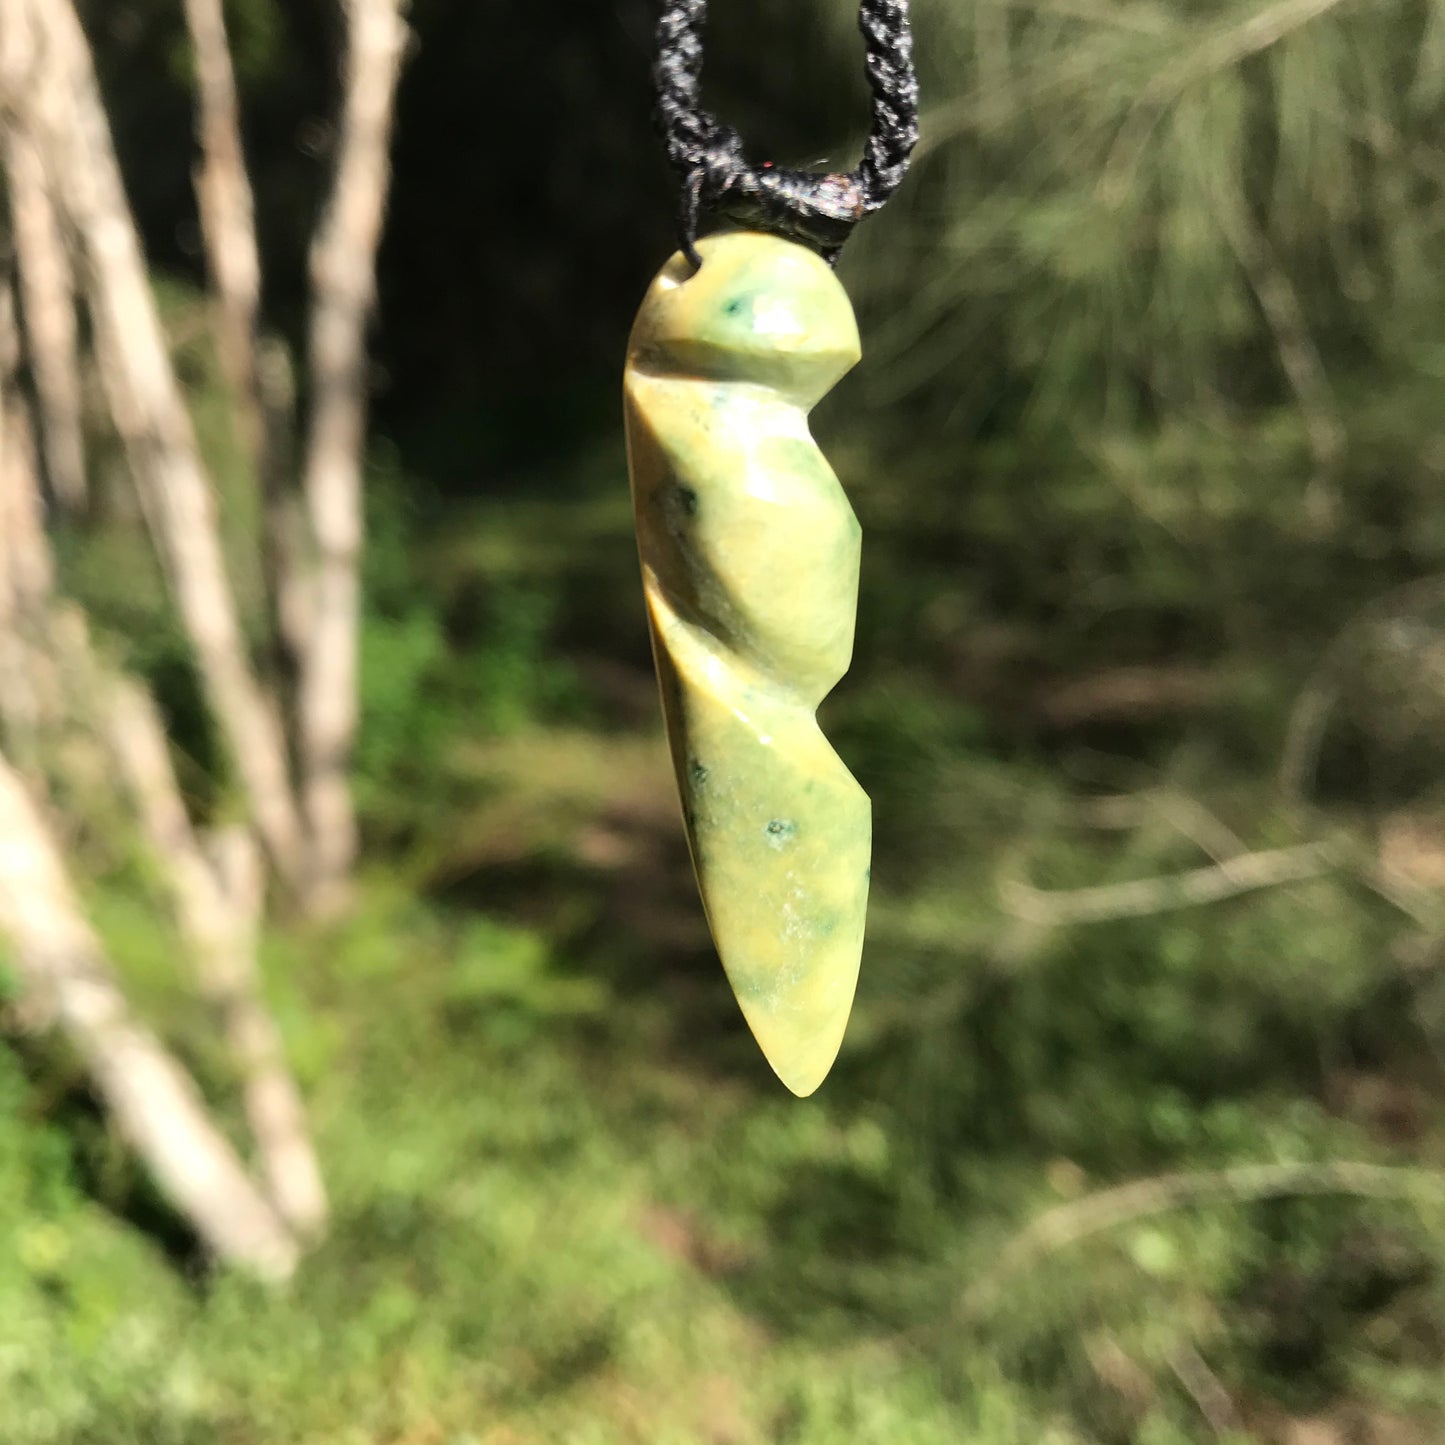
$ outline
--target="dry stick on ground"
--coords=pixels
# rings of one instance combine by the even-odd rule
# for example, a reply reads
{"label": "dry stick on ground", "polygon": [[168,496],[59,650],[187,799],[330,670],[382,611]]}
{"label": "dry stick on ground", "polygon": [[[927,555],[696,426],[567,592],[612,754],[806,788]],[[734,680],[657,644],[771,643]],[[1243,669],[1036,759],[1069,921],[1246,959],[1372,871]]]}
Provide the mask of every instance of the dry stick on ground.
{"label": "dry stick on ground", "polygon": [[[36,140],[50,183],[82,245],[86,291],[100,341],[99,356],[114,418],[125,442],[212,709],[245,789],[259,833],[279,876],[297,892],[304,890],[303,841],[279,718],[251,668],[223,560],[216,502],[173,368],[118,168],[89,53],[72,0],[0,0],[0,17],[9,45],[6,85]],[[34,50],[16,63],[15,44],[28,20]]]}
{"label": "dry stick on ground", "polygon": [[99,941],[84,918],[43,815],[8,762],[0,756],[0,927],[13,944],[13,964],[23,986],[41,997],[77,1051],[120,1130],[209,1249],[219,1258],[276,1279],[287,1276],[296,1264],[298,1248],[279,1216],[256,1188],[230,1144],[214,1126],[190,1078],[153,1035],[132,1014]]}
{"label": "dry stick on ground", "polygon": [[1386,1200],[1429,1199],[1436,1204],[1445,1203],[1445,1171],[1381,1166],[1352,1162],[1255,1164],[1210,1171],[1162,1175],[1099,1191],[1046,1212],[1013,1238],[998,1255],[995,1264],[965,1292],[962,1310],[968,1315],[987,1304],[1001,1285],[1025,1266],[1056,1251],[1119,1226],[1176,1209],[1222,1203],[1245,1203],[1292,1196],[1349,1195]]}
{"label": "dry stick on ground", "polygon": [[374,271],[389,179],[389,149],[395,93],[407,35],[397,0],[343,0],[347,21],[346,81],[333,192],[310,256],[314,297],[309,350],[311,409],[304,482],[307,508],[317,554],[311,638],[303,660],[299,705],[304,809],[314,851],[321,906],[332,907],[343,895],[358,842],[348,773],[356,726],[360,597],[359,563],[363,537],[362,469],[367,396],[365,332],[374,299]]}
{"label": "dry stick on ground", "polygon": [[1003,880],[999,890],[1006,909],[1025,922],[1052,927],[1126,917],[1137,917],[1215,902],[1250,891],[1314,879],[1337,870],[1345,860],[1336,845],[1318,842],[1291,847],[1244,854],[1209,866],[1160,877],[1060,891],[1041,890],[1019,880]]}
{"label": "dry stick on ground", "polygon": [[84,507],[87,495],[75,297],[67,251],[47,187],[42,164],[29,137],[17,126],[7,128],[3,150],[26,331],[40,411],[40,428],[47,473],[55,497],[73,511]]}

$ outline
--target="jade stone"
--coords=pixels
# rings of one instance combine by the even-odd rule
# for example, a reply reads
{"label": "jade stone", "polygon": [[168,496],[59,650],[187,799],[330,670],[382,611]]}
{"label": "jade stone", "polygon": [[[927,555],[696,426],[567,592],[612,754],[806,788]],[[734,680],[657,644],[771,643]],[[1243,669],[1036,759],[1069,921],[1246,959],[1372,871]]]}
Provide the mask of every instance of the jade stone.
{"label": "jade stone", "polygon": [[854,997],[863,941],[871,856],[871,803],[818,730],[815,709],[848,669],[853,646],[860,556],[860,528],[839,482],[810,435],[807,413],[860,358],[859,336],[847,295],[828,265],[805,247],[764,235],[735,232],[702,241],[700,271],[675,255],[650,287],[632,332],[624,387],[633,499],[646,599],[666,724],[692,857],[714,942],[747,1022],[774,1071],[793,1093],[806,1097],[822,1083],[839,1051]]}

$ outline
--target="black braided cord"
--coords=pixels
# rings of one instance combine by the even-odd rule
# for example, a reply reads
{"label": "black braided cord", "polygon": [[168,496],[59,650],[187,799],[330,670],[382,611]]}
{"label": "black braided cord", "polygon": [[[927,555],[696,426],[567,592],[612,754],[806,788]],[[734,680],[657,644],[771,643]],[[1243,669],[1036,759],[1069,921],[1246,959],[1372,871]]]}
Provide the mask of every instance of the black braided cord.
{"label": "black braided cord", "polygon": [[701,108],[701,84],[707,0],[663,0],[656,67],[657,122],[682,189],[682,247],[695,267],[701,265],[695,243],[704,211],[752,229],[765,230],[812,246],[833,262],[859,220],[879,210],[899,187],[918,139],[919,90],[914,64],[908,0],[861,0],[859,22],[865,44],[866,68],[873,97],[871,130],[861,165],[854,172],[828,174],[749,164],[738,133]]}

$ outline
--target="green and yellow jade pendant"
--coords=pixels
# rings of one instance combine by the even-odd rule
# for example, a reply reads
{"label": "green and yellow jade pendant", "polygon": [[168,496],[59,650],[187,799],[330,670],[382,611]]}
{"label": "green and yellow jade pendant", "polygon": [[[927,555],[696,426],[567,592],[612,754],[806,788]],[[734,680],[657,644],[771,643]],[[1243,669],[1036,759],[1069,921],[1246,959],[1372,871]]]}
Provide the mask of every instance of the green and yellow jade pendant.
{"label": "green and yellow jade pendant", "polygon": [[636,525],[656,667],[690,849],[713,939],[747,1022],[773,1069],[792,1092],[806,1097],[820,1085],[837,1057],[853,1002],[863,942],[871,856],[871,803],[817,728],[815,709],[847,671],[853,647],[861,532],[844,492],[808,430],[808,412],[861,357],[857,326],[845,291],[825,261],[804,246],[766,234],[733,232],[702,241],[700,271],[679,253],[661,272],[646,295],[631,335],[625,383],[626,420]]}

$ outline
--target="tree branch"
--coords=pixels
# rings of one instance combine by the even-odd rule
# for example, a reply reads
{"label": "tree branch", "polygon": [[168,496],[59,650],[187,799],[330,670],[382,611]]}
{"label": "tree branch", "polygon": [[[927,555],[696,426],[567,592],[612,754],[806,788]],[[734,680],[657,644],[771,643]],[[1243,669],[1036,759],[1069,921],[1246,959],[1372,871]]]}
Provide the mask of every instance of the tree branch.
{"label": "tree branch", "polygon": [[300,1094],[286,1061],[283,1039],[264,1001],[256,957],[258,926],[264,900],[264,885],[252,838],[244,829],[230,829],[215,837],[210,858],[192,827],[173,769],[163,723],[149,694],[131,680],[117,676],[100,689],[107,737],[165,881],[203,993],[217,1011],[242,1084],[246,1116],[272,1200],[283,1218],[302,1235],[318,1234],[327,1220],[327,1201]]}
{"label": "tree branch", "polygon": [[20,338],[16,323],[14,290],[8,271],[0,274],[0,616],[9,617],[32,609],[51,594],[53,586],[53,563],[44,531],[43,508],[37,478],[37,456],[29,413],[19,386]]}
{"label": "tree branch", "polygon": [[197,128],[201,155],[195,185],[210,276],[218,303],[221,356],[238,405],[247,444],[259,471],[265,466],[265,421],[259,401],[256,341],[262,275],[254,218],[254,202],[244,160],[236,87],[221,0],[185,0],[185,13],[194,51],[198,95]]}
{"label": "tree branch", "polygon": [[1162,116],[1190,87],[1267,50],[1333,10],[1344,0],[1279,0],[1237,22],[1232,20],[1206,30],[1193,46],[1160,68],[1141,90],[1119,128],[1100,180],[1100,195],[1116,205],[1127,190],[1150,135]]}
{"label": "tree branch", "polygon": [[237,91],[222,0],[185,0],[186,17],[196,61],[198,142],[202,153],[194,181],[219,323],[220,350],[246,446],[250,452],[261,493],[263,573],[284,714],[290,715],[295,700],[289,695],[310,635],[310,550],[295,469],[296,392],[291,359],[284,341],[261,336],[260,306],[263,277],[251,186],[245,163]]}
{"label": "tree branch", "polygon": [[987,1301],[1002,1283],[1022,1267],[1044,1256],[1121,1225],[1176,1209],[1216,1203],[1245,1203],[1280,1197],[1340,1194],[1391,1200],[1430,1195],[1435,1202],[1445,1202],[1445,1172],[1347,1162],[1254,1164],[1209,1171],[1169,1174],[1136,1181],[1097,1192],[1045,1212],[1004,1246],[992,1267],[964,1294],[963,1309],[969,1314]]}
{"label": "tree branch", "polygon": [[362,474],[367,400],[365,330],[374,300],[374,271],[389,181],[389,150],[395,92],[407,36],[397,0],[343,0],[348,24],[345,95],[334,189],[310,256],[314,296],[310,336],[311,415],[305,471],[305,496],[317,554],[311,636],[303,661],[299,706],[304,809],[315,852],[319,898],[325,908],[338,901],[356,854],[356,830],[348,774],[357,720],[357,681],[360,614],[359,567],[363,536]]}
{"label": "tree branch", "polygon": [[87,490],[74,287],[65,244],[48,190],[41,161],[29,137],[17,124],[6,128],[3,149],[25,322],[40,409],[42,447],[52,491],[61,504],[78,511],[86,504]]}
{"label": "tree branch", "polygon": [[120,1130],[169,1197],[217,1257],[271,1278],[284,1278],[295,1268],[298,1247],[279,1218],[256,1188],[229,1143],[213,1125],[191,1079],[154,1036],[131,1013],[102,946],[84,918],[44,818],[7,761],[0,756],[0,926],[14,946],[13,961],[24,986],[41,997],[77,1051]]}
{"label": "tree branch", "polygon": [[1327,371],[1314,340],[1300,298],[1268,238],[1227,194],[1216,196],[1215,217],[1254,294],[1274,340],[1279,363],[1303,417],[1314,469],[1306,495],[1306,511],[1316,528],[1326,525],[1338,514],[1338,480],[1347,440]]}
{"label": "tree branch", "polygon": [[1005,880],[999,887],[1007,911],[1026,922],[1053,927],[1148,915],[1215,902],[1247,892],[1316,878],[1335,871],[1344,862],[1340,850],[1334,845],[1318,842],[1291,847],[1243,854],[1206,867],[1165,876],[1063,891],[1045,891],[1019,880]]}
{"label": "tree branch", "polygon": [[53,563],[44,531],[34,438],[29,412],[18,384],[20,341],[15,314],[14,289],[8,269],[0,277],[0,680],[0,714],[19,765],[28,773],[37,772],[43,730],[61,711],[59,682],[51,662],[31,646],[27,637],[37,610],[49,599],[53,585]]}
{"label": "tree branch", "polygon": [[[88,49],[72,0],[0,0],[10,47],[7,86],[34,135],[52,185],[83,245],[86,288],[98,335],[102,372],[116,424],[126,444],[152,529],[212,707],[245,790],[262,840],[280,877],[299,892],[305,890],[303,841],[279,719],[251,669],[223,558],[215,496],[202,464],[149,286],[140,244],[124,192]],[[15,64],[14,46],[34,42]]]}
{"label": "tree branch", "polygon": [[[318,1233],[326,1219],[326,1199],[298,1091],[289,1071],[279,1031],[264,1004],[256,961],[257,934],[265,885],[251,833],[233,828],[226,837],[225,866],[208,859],[200,846],[176,781],[163,724],[151,698],[139,684],[108,669],[92,647],[84,617],[78,608],[57,608],[53,594],[53,561],[43,527],[39,487],[28,442],[24,402],[14,384],[18,346],[10,285],[0,284],[0,548],[0,655],[12,666],[0,695],[0,713],[11,733],[20,735],[38,755],[42,730],[52,736],[77,715],[104,732],[172,900],[204,993],[216,1006],[242,1082],[246,1113],[277,1211],[300,1234]],[[21,705],[35,676],[49,681],[34,707]]]}

